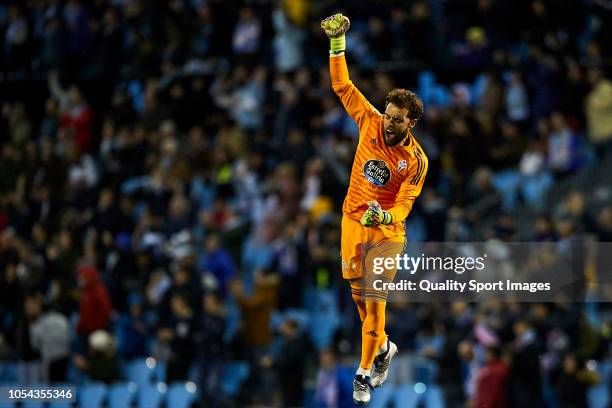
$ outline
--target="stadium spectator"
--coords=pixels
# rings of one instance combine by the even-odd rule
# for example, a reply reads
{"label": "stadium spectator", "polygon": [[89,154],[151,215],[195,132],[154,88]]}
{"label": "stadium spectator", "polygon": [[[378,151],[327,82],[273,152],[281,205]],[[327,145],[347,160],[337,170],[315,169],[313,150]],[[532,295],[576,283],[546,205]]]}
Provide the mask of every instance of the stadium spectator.
{"label": "stadium spectator", "polygon": [[231,280],[234,279],[236,273],[234,263],[227,250],[220,245],[220,238],[217,234],[211,233],[206,239],[204,254],[199,266],[200,274],[205,275],[210,274],[214,281],[214,285],[222,296],[226,297],[228,293],[228,286]]}
{"label": "stadium spectator", "polygon": [[138,293],[129,295],[127,303],[128,313],[120,315],[116,324],[117,330],[118,354],[123,358],[129,361],[135,358],[148,356],[148,352],[147,341],[150,329],[144,315],[144,298]]}
{"label": "stadium spectator", "polygon": [[72,85],[66,90],[61,87],[57,73],[53,72],[49,77],[49,87],[52,94],[59,102],[60,110],[60,118],[59,129],[68,132],[68,136],[74,141],[80,152],[89,152],[92,147],[92,119],[93,112],[83,97],[82,93],[76,85]]}
{"label": "stadium spectator", "polygon": [[179,293],[174,293],[170,299],[171,305],[171,314],[167,320],[161,322],[158,332],[158,337],[160,341],[169,345],[170,354],[167,363],[167,369],[166,380],[170,382],[186,380],[188,375],[189,370],[195,358],[195,351],[194,336],[198,329],[196,318],[194,312],[189,303],[188,297]]}
{"label": "stadium spectator", "polygon": [[560,178],[570,173],[581,164],[581,149],[580,142],[576,136],[568,126],[563,115],[558,112],[554,112],[551,117],[551,132],[548,139],[548,151],[547,155],[549,168],[554,172],[556,176]]}
{"label": "stadium spectator", "polygon": [[298,322],[289,318],[282,323],[280,330],[282,342],[276,355],[272,356],[264,356],[261,361],[262,367],[271,366],[275,368],[278,374],[278,380],[281,386],[282,401],[282,405],[290,407],[303,405],[303,398],[304,392],[303,387],[309,353],[311,352],[311,345],[304,333]]}
{"label": "stadium spectator", "polygon": [[531,324],[526,320],[520,320],[515,323],[513,328],[515,336],[512,346],[513,348],[509,382],[510,382],[510,406],[517,407],[528,407],[542,404],[542,395],[539,356],[541,350],[540,346],[537,342],[536,334]]}
{"label": "stadium spectator", "polygon": [[100,279],[97,269],[93,266],[88,265],[84,265],[78,268],[78,282],[82,292],[79,302],[79,320],[77,324],[77,332],[82,336],[88,336],[98,330],[104,330],[108,329],[110,321],[110,316],[112,309],[112,303],[106,288]]}
{"label": "stadium spectator", "polygon": [[588,80],[591,86],[591,90],[586,98],[586,113],[588,130],[590,139],[598,148],[598,152],[603,153],[602,149],[606,149],[612,135],[612,116],[611,112],[612,102],[612,82],[603,76],[601,69],[593,68],[588,71]]}
{"label": "stadium spectator", "polygon": [[25,66],[28,57],[27,46],[30,35],[27,20],[23,14],[23,10],[17,5],[11,5],[8,9],[7,23],[4,38],[4,44],[5,60],[7,64],[7,71],[17,74]]}
{"label": "stadium spectator", "polygon": [[221,296],[218,292],[211,291],[204,294],[202,298],[202,310],[201,322],[198,327],[198,332],[195,338],[199,370],[198,376],[200,388],[204,393],[204,400],[216,405],[222,398],[221,389],[223,370],[223,360],[226,356],[225,348],[224,335],[227,325],[227,308]]}
{"label": "stadium spectator", "polygon": [[51,305],[38,319],[32,326],[31,331],[31,343],[33,348],[39,351],[41,358],[41,379],[43,383],[65,382],[66,378],[67,370],[70,359],[70,328],[68,320],[63,314],[57,311]]}
{"label": "stadium spectator", "polygon": [[353,373],[351,368],[342,366],[338,363],[336,354],[331,349],[321,350],[319,361],[319,371],[317,375],[315,391],[315,403],[318,408],[329,408],[333,407],[346,408],[354,406],[352,399],[352,385]]}
{"label": "stadium spectator", "polygon": [[278,276],[261,271],[256,271],[254,278],[254,288],[252,294],[247,294],[242,284],[237,280],[231,283],[230,289],[241,308],[244,325],[241,334],[241,338],[251,354],[258,355],[266,351],[266,347],[269,346],[272,340],[272,334],[270,328],[270,317],[272,309],[276,305],[278,282]]}
{"label": "stadium spectator", "polygon": [[509,119],[515,122],[525,124],[529,117],[529,103],[527,91],[521,75],[520,71],[514,71],[510,74],[510,78],[505,90],[505,102],[507,111],[506,113]]}
{"label": "stadium spectator", "polygon": [[116,354],[115,340],[107,331],[101,330],[96,330],[88,337],[88,350],[85,355],[77,354],[73,356],[74,366],[87,374],[91,380],[104,382],[110,384],[116,381],[120,378],[119,367]]}
{"label": "stadium spectator", "polygon": [[576,356],[570,354],[565,356],[563,363],[563,372],[559,381],[558,385],[559,407],[572,407],[587,406],[587,388],[598,381],[598,377],[596,373],[588,370],[579,360]]}
{"label": "stadium spectator", "polygon": [[494,348],[488,348],[485,353],[485,365],[479,370],[476,382],[476,387],[474,399],[469,406],[476,408],[493,407],[498,407],[503,408],[508,406],[507,383],[509,375],[509,368],[501,358],[499,350]]}
{"label": "stadium spectator", "polygon": [[262,26],[259,19],[252,8],[253,7],[245,6],[239,10],[239,18],[234,30],[232,42],[233,51],[236,56],[247,57],[254,57],[260,46]]}
{"label": "stadium spectator", "polygon": [[21,384],[28,385],[40,383],[41,377],[41,357],[38,348],[33,345],[32,338],[32,328],[42,312],[42,297],[40,293],[34,293],[25,295],[21,313],[17,318],[16,331],[15,335],[19,362],[18,369],[19,381]]}

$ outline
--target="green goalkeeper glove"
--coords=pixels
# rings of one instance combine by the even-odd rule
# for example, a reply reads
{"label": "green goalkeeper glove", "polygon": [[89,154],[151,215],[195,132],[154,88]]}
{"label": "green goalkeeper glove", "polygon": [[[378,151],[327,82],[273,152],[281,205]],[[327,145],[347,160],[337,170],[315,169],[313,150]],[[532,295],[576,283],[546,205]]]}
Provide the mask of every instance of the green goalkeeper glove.
{"label": "green goalkeeper glove", "polygon": [[368,208],[362,216],[360,221],[363,226],[368,227],[376,226],[381,224],[386,225],[391,224],[392,220],[391,214],[387,211],[383,210],[380,205],[377,201],[368,201]]}
{"label": "green goalkeeper glove", "polygon": [[350,20],[345,16],[339,13],[328,17],[321,21],[321,26],[325,33],[330,39],[330,54],[333,55],[341,53],[345,51],[346,45],[345,34],[348,30],[350,26]]}

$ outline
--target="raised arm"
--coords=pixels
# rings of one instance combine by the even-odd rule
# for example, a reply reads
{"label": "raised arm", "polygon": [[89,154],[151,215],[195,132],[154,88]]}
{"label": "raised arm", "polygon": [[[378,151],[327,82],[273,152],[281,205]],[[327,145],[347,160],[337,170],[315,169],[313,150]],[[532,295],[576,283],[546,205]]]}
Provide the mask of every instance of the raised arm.
{"label": "raised arm", "polygon": [[345,34],[350,26],[350,20],[341,14],[337,14],[322,21],[321,26],[330,40],[330,54],[329,61],[331,82],[333,90],[339,97],[346,110],[349,114],[357,123],[361,127],[365,120],[369,115],[377,113],[376,109],[372,106],[358,89],[354,85],[349,77],[348,69],[344,53],[346,46]]}
{"label": "raised arm", "polygon": [[62,87],[60,83],[57,71],[51,71],[48,75],[48,85],[51,95],[58,100],[62,108],[66,106],[68,102],[68,92],[64,89]]}

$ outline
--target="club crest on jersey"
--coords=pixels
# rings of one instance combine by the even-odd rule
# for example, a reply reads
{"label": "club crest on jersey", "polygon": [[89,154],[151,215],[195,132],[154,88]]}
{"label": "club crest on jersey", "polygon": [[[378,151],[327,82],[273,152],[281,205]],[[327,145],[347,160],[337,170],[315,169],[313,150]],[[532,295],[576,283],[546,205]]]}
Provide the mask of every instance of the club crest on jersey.
{"label": "club crest on jersey", "polygon": [[371,183],[377,186],[382,186],[386,185],[389,181],[391,177],[391,173],[389,168],[386,163],[382,160],[368,160],[364,165],[363,169],[365,178]]}
{"label": "club crest on jersey", "polygon": [[407,164],[406,160],[399,160],[397,166],[397,171],[400,172],[403,170],[405,170],[407,168]]}

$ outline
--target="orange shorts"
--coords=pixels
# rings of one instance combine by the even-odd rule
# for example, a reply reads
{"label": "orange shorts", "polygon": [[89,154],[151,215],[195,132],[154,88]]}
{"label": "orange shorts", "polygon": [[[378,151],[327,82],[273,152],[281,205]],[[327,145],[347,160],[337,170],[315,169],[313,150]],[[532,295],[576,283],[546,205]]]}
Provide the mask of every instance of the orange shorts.
{"label": "orange shorts", "polygon": [[[344,215],[341,224],[341,243],[342,275],[344,279],[354,279],[366,277],[363,275],[369,268],[366,264],[371,255],[375,253],[378,256],[393,257],[402,252],[405,238],[403,227],[364,227],[359,221]],[[384,274],[392,280],[396,271],[390,271]]]}

